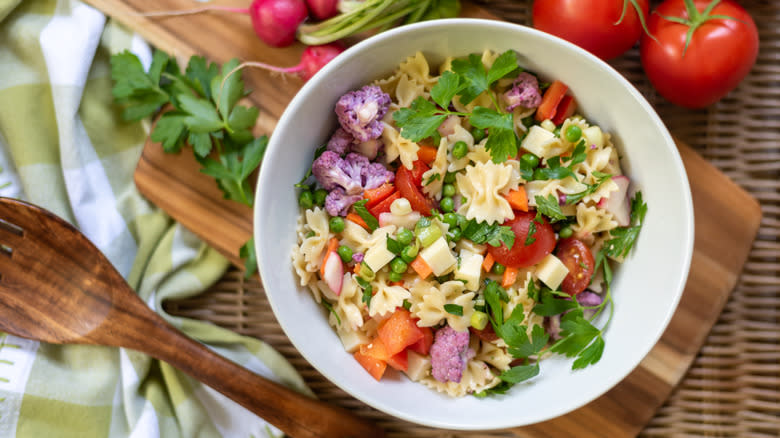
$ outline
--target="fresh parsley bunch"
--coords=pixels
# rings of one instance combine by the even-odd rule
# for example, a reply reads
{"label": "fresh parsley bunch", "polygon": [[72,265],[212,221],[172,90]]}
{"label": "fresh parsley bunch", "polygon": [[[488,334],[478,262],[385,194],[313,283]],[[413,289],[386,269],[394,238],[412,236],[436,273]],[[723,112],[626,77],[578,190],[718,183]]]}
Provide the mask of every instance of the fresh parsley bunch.
{"label": "fresh parsley bunch", "polygon": [[[186,145],[191,145],[194,155],[201,165],[201,172],[213,177],[226,198],[252,207],[253,199],[250,177],[262,160],[268,141],[267,136],[255,137],[252,132],[259,114],[258,108],[238,105],[239,100],[249,94],[245,89],[240,73],[231,74],[239,63],[235,58],[221,67],[198,56],[191,57],[184,73],[174,58],[161,51],[155,51],[148,73],[134,54],[126,51],[111,56],[113,87],[112,92],[116,102],[122,106],[122,116],[125,120],[136,121],[152,116],[163,110],[149,138],[160,143],[166,152],[178,152]],[[246,276],[251,275],[256,269],[254,242],[251,238],[240,250],[239,256],[245,260]]]}
{"label": "fresh parsley bunch", "polygon": [[175,60],[160,50],[155,52],[149,71],[145,71],[139,59],[132,53],[125,51],[111,57],[114,99],[123,107],[122,116],[125,120],[140,120],[155,114],[168,104],[171,108],[160,116],[151,134],[151,140],[161,143],[166,152],[178,152],[184,145],[191,145],[195,156],[202,166],[202,172],[214,177],[225,198],[251,206],[253,199],[249,178],[261,162],[268,140],[266,136],[256,137],[251,133],[259,114],[259,109],[236,104],[247,94],[240,74],[227,74],[240,64],[235,58],[221,67],[198,56],[191,57],[184,73]]}

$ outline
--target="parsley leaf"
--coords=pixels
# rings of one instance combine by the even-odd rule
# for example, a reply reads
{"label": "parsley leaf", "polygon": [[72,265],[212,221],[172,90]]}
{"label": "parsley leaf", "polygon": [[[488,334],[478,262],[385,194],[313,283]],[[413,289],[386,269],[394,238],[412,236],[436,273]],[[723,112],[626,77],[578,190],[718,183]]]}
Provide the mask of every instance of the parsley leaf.
{"label": "parsley leaf", "polygon": [[244,261],[245,275],[244,273],[245,278],[251,277],[257,270],[257,264],[255,248],[254,237],[252,237],[239,249],[239,255]]}
{"label": "parsley leaf", "polygon": [[635,242],[641,229],[647,210],[647,204],[643,201],[641,192],[637,192],[631,203],[631,210],[630,219],[632,226],[617,228],[610,231],[610,233],[614,238],[607,241],[604,245],[606,255],[615,258],[624,257],[629,253]]}
{"label": "parsley leaf", "polygon": [[354,276],[358,284],[363,290],[362,298],[362,302],[369,306],[371,299],[373,295],[372,287],[370,283],[364,279],[358,276]]}
{"label": "parsley leaf", "polygon": [[540,371],[539,362],[529,365],[524,365],[514,366],[500,374],[499,377],[502,381],[513,384],[522,382],[538,375]]}
{"label": "parsley leaf", "polygon": [[325,300],[321,300],[322,304],[329,312],[335,316],[337,322],[337,326],[341,324],[341,320],[337,312],[336,312],[331,304]]}
{"label": "parsley leaf", "polygon": [[427,186],[428,185],[435,181],[440,179],[441,177],[442,176],[438,173],[434,173],[425,181],[423,185]]}
{"label": "parsley leaf", "polygon": [[571,205],[581,201],[585,197],[590,195],[596,192],[601,186],[605,182],[613,176],[611,174],[607,174],[596,171],[592,173],[596,178],[596,182],[591,185],[587,185],[587,188],[581,192],[573,194],[566,195],[566,205]]}
{"label": "parsley leaf", "polygon": [[501,54],[498,58],[496,58],[488,72],[487,79],[489,85],[494,83],[498,80],[509,75],[519,69],[516,51],[508,50]]}
{"label": "parsley leaf", "polygon": [[396,123],[401,129],[402,136],[414,142],[418,142],[423,139],[432,136],[437,129],[448,115],[438,108],[431,102],[420,96],[413,101],[409,108],[401,108],[393,113],[393,118]]}
{"label": "parsley leaf", "polygon": [[405,246],[396,240],[388,236],[387,236],[386,240],[386,244],[387,250],[396,255],[401,255],[402,252],[405,247]]}
{"label": "parsley leaf", "polygon": [[539,302],[533,307],[532,311],[539,316],[551,316],[558,315],[572,309],[576,308],[578,305],[575,301],[567,299],[561,299],[549,289],[543,288],[539,295]]}
{"label": "parsley leaf", "polygon": [[532,244],[537,240],[533,237],[536,232],[536,218],[529,223],[528,234],[525,240],[524,245],[524,246],[528,246]]}
{"label": "parsley leaf", "polygon": [[355,211],[364,221],[369,228],[371,232],[377,229],[379,226],[378,220],[371,214],[365,206],[369,199],[364,199],[352,205]]}
{"label": "parsley leaf", "polygon": [[590,364],[596,363],[600,359],[604,346],[604,342],[600,330],[592,325],[591,322],[584,318],[581,309],[576,309],[562,316],[561,321],[561,334],[562,338],[551,347],[552,352],[563,354],[568,357],[578,356],[572,367],[574,369],[582,368]]}
{"label": "parsley leaf", "polygon": [[495,328],[503,326],[503,308],[501,302],[508,302],[509,298],[505,290],[495,281],[489,280],[484,290],[485,301],[491,313],[491,320]]}
{"label": "parsley leaf", "polygon": [[464,106],[476,99],[480,94],[488,89],[489,85],[487,72],[479,54],[471,54],[465,59],[454,59],[451,64],[452,70],[463,78],[465,85],[464,89],[460,93],[460,101]]}
{"label": "parsley leaf", "polygon": [[437,83],[431,88],[431,98],[442,108],[448,108],[452,100],[467,84],[461,82],[460,76],[459,76],[451,71],[445,71],[439,78]]}
{"label": "parsley leaf", "polygon": [[540,195],[536,195],[535,198],[538,212],[550,218],[550,222],[557,222],[563,220],[567,220],[561,209],[558,200],[553,194],[549,194],[546,198]]}
{"label": "parsley leaf", "polygon": [[497,248],[503,242],[510,250],[514,244],[515,235],[510,226],[503,226],[497,223],[491,225],[486,222],[478,222],[474,219],[470,219],[462,229],[462,236],[478,244],[486,243]]}

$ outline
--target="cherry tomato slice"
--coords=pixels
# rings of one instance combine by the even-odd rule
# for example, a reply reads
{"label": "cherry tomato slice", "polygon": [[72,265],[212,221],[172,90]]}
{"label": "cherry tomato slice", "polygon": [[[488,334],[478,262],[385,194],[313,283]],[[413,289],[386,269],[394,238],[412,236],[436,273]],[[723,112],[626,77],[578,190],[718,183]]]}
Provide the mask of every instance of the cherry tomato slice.
{"label": "cherry tomato slice", "polygon": [[[400,165],[397,171],[395,181],[396,187],[401,196],[408,200],[413,210],[418,212],[425,216],[429,216],[434,206],[433,202],[424,196],[415,182],[414,167],[411,171]],[[421,181],[423,171],[419,173]],[[426,167],[424,163],[419,163]]]}
{"label": "cherry tomato slice", "polygon": [[585,290],[589,284],[594,271],[595,263],[594,258],[589,248],[581,241],[575,238],[567,238],[559,241],[556,251],[556,255],[569,270],[568,274],[564,279],[561,285],[561,290],[570,295],[575,295]]}
{"label": "cherry tomato slice", "polygon": [[488,251],[498,263],[508,267],[521,268],[535,265],[552,252],[555,246],[555,236],[552,228],[545,219],[541,219],[542,223],[535,222],[536,231],[531,235],[534,240],[530,245],[525,245],[531,221],[537,216],[534,212],[527,212],[515,211],[515,218],[504,223],[505,226],[510,226],[515,234],[515,243],[509,250],[504,243],[499,247],[488,246]]}
{"label": "cherry tomato slice", "polygon": [[411,170],[410,170],[414,184],[419,188],[422,184],[423,174],[431,168],[421,160],[417,160],[413,162],[413,166]]}

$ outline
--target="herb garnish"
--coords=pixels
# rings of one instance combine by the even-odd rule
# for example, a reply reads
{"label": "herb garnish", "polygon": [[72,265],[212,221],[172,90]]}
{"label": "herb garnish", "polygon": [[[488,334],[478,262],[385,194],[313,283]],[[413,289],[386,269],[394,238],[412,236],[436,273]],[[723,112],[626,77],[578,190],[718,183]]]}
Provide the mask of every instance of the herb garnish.
{"label": "herb garnish", "polygon": [[373,291],[371,283],[359,276],[354,276],[358,284],[363,290],[362,298],[362,302],[369,306],[371,299],[373,295]]}
{"label": "herb garnish", "polygon": [[546,216],[550,219],[550,222],[555,222],[567,219],[561,210],[559,202],[553,194],[549,194],[546,198],[540,195],[536,195],[535,199],[537,206],[537,212]]}
{"label": "herb garnish", "polygon": [[498,223],[490,224],[486,222],[478,222],[474,219],[470,219],[462,228],[462,236],[478,244],[486,243],[497,248],[503,242],[509,250],[514,245],[515,235],[510,226],[503,226]]}
{"label": "herb garnish", "polygon": [[590,195],[596,192],[601,186],[601,185],[612,177],[612,175],[603,173],[594,170],[593,175],[596,179],[596,183],[587,186],[587,188],[581,192],[573,194],[566,195],[566,205],[571,205],[575,204],[580,201],[585,197]]}
{"label": "herb garnish", "polygon": [[453,304],[445,304],[443,307],[446,312],[453,315],[458,316],[463,316],[463,308],[461,305]]}
{"label": "herb garnish", "polygon": [[[510,50],[501,54],[495,61],[489,70],[486,70],[479,55],[473,54],[464,59],[457,59],[452,61],[452,70],[444,72],[431,90],[432,103],[421,96],[414,100],[409,108],[401,108],[393,114],[394,120],[401,130],[401,136],[415,142],[433,136],[443,121],[450,115],[456,115],[468,118],[470,124],[476,128],[488,130],[488,139],[484,147],[490,152],[493,163],[501,163],[518,153],[517,137],[514,131],[512,114],[508,114],[501,109],[494,91],[490,87],[498,80],[519,70],[516,52]],[[477,106],[471,113],[452,111],[448,108],[456,96],[463,105],[470,103],[482,93],[487,93],[495,109]]]}
{"label": "herb garnish", "polygon": [[375,230],[379,227],[379,223],[376,217],[371,214],[365,206],[369,199],[363,199],[363,200],[356,202],[353,206],[355,213],[359,215],[363,220],[369,228],[372,233]]}
{"label": "herb garnish", "polygon": [[641,191],[638,191],[631,202],[630,226],[613,229],[610,233],[614,238],[605,242],[604,247],[606,255],[614,258],[625,257],[632,247],[641,229],[647,210],[647,204],[643,202]]}

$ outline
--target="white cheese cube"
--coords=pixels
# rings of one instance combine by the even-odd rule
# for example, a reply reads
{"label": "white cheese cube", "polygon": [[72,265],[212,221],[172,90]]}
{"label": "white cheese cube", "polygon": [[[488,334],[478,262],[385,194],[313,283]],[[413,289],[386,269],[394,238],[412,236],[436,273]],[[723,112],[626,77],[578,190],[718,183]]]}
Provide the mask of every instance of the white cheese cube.
{"label": "white cheese cube", "polygon": [[431,366],[429,358],[421,355],[413,351],[408,351],[408,368],[406,372],[407,376],[413,381],[419,381],[428,375]]}
{"label": "white cheese cube", "polygon": [[595,145],[598,149],[602,148],[604,144],[603,133],[599,126],[591,126],[584,129],[583,134],[588,145]]}
{"label": "white cheese cube", "polygon": [[554,290],[558,288],[558,287],[569,272],[568,268],[555,256],[553,254],[549,254],[536,265],[535,275],[549,287]]}
{"label": "white cheese cube", "polygon": [[479,288],[479,282],[481,274],[481,266],[484,258],[481,254],[477,254],[463,248],[460,252],[460,259],[459,266],[455,269],[453,278],[456,280],[462,280],[466,281],[465,286],[466,290],[475,291]]}
{"label": "white cheese cube", "polygon": [[434,243],[420,251],[420,256],[429,266],[432,270],[434,276],[441,276],[456,264],[457,260],[456,259],[450,250],[446,240],[442,237],[439,237]]}
{"label": "white cheese cube", "polygon": [[368,249],[365,253],[363,261],[372,271],[376,272],[390,262],[395,256],[392,252],[387,249],[387,234],[385,233],[382,239],[379,240],[376,245]]}
{"label": "white cheese cube", "polygon": [[359,349],[360,345],[371,343],[371,339],[362,333],[358,331],[340,331],[338,334],[346,352],[353,353]]}
{"label": "white cheese cube", "polygon": [[521,143],[521,147],[540,158],[548,158],[559,155],[565,150],[560,141],[553,133],[541,127],[534,125],[529,129],[528,133]]}

